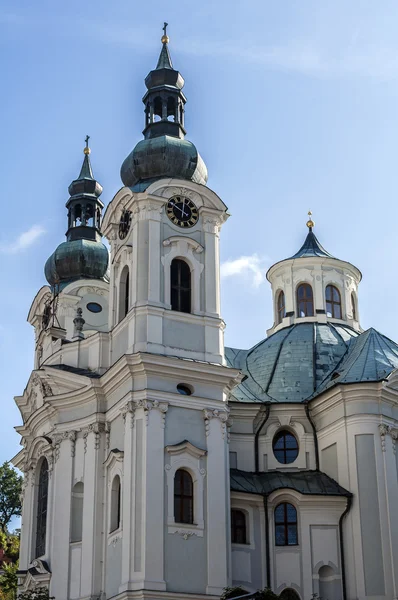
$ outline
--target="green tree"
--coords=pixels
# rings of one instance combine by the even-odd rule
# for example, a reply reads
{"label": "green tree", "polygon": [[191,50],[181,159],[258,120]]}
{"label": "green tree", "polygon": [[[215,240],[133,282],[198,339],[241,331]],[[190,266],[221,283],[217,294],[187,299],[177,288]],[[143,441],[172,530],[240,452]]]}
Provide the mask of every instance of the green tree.
{"label": "green tree", "polygon": [[10,522],[13,517],[21,515],[21,504],[20,497],[22,490],[22,484],[23,478],[11,467],[9,462],[4,462],[0,467],[0,529],[2,532],[6,532]]}
{"label": "green tree", "polygon": [[3,573],[0,577],[0,600],[13,600],[16,598],[17,586],[17,572],[18,568],[17,564],[12,563],[8,564],[5,563],[2,565]]}

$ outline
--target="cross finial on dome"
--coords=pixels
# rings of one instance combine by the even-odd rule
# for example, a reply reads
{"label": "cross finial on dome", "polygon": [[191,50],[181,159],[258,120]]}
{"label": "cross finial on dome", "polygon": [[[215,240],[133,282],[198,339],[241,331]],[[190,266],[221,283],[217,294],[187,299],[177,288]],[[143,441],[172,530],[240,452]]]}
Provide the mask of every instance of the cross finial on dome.
{"label": "cross finial on dome", "polygon": [[85,155],[91,154],[90,153],[91,151],[89,147],[88,146],[88,142],[90,138],[90,136],[86,135],[85,142],[86,145],[83,151]]}
{"label": "cross finial on dome", "polygon": [[169,38],[167,35],[167,29],[168,23],[166,22],[164,22],[163,31],[164,32],[162,37],[161,40],[162,43],[165,44],[169,43]]}
{"label": "cross finial on dome", "polygon": [[312,231],[313,227],[315,226],[315,222],[312,219],[312,213],[310,209],[308,212],[308,215],[309,219],[306,224],[310,231]]}

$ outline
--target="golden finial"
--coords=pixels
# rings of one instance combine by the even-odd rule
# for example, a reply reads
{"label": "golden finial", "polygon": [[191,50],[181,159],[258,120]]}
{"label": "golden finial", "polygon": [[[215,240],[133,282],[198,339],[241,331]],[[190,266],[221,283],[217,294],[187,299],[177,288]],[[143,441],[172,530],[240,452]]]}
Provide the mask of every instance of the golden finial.
{"label": "golden finial", "polygon": [[91,151],[89,147],[88,146],[88,142],[90,138],[91,137],[87,135],[85,139],[86,146],[85,147],[83,151],[85,155],[89,155]]}
{"label": "golden finial", "polygon": [[315,225],[315,223],[312,219],[312,213],[310,209],[308,212],[309,219],[306,224],[307,226],[310,230],[310,232]]}
{"label": "golden finial", "polygon": [[167,35],[167,29],[168,23],[164,22],[163,31],[164,33],[161,39],[162,44],[169,43],[169,38]]}

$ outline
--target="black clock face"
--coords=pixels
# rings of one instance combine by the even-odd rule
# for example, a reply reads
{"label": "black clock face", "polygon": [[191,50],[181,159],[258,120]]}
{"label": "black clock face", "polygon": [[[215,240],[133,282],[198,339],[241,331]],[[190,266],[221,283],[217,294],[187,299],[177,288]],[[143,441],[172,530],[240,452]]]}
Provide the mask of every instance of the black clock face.
{"label": "black clock face", "polygon": [[184,228],[193,227],[198,221],[199,216],[197,208],[193,201],[182,196],[174,196],[167,202],[166,213],[168,217],[174,224]]}
{"label": "black clock face", "polygon": [[126,237],[131,225],[131,212],[127,210],[123,210],[121,218],[119,224],[119,237],[120,239],[124,239]]}

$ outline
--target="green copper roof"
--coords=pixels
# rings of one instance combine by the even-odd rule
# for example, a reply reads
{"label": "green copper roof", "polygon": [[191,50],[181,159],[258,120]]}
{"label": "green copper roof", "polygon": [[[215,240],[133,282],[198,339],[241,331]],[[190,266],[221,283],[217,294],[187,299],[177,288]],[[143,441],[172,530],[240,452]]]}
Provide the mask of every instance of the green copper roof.
{"label": "green copper roof", "polygon": [[50,285],[54,285],[58,283],[63,287],[72,281],[79,279],[106,279],[109,259],[109,254],[107,248],[100,242],[84,239],[79,239],[72,241],[68,241],[61,243],[47,261],[45,265],[45,276]]}
{"label": "green copper roof", "polygon": [[242,471],[237,469],[230,469],[230,487],[232,491],[243,492],[268,496],[273,492],[279,489],[292,489],[302,494],[307,495],[339,496],[352,497],[351,493],[341,486],[334,480],[324,473],[314,470],[302,470],[293,472],[279,471],[272,471],[255,473]]}
{"label": "green copper roof", "polygon": [[93,173],[92,171],[91,162],[88,154],[85,154],[83,162],[80,173],[78,179],[79,180],[86,178],[90,179],[94,179]]}
{"label": "green copper roof", "polygon": [[170,53],[168,47],[168,43],[163,43],[162,47],[156,68],[156,70],[167,68],[165,69],[173,69]]}
{"label": "green copper roof", "polygon": [[121,177],[125,186],[132,187],[139,183],[149,180],[154,181],[158,179],[171,177],[189,180],[205,185],[207,181],[207,169],[194,144],[190,141],[167,135],[141,140],[123,163],[121,170]]}
{"label": "green copper roof", "polygon": [[231,392],[231,400],[241,402],[303,402],[315,397],[327,389],[335,385],[362,382],[376,382],[387,378],[393,370],[398,368],[398,345],[375,330],[370,329],[360,334],[346,325],[310,323],[302,323],[280,330],[249,350],[225,348],[225,356],[228,365],[241,370],[246,376],[245,380]]}
{"label": "green copper roof", "polygon": [[249,350],[225,349],[225,355],[228,364],[243,371],[247,377],[240,385],[233,389],[231,399],[241,402],[302,402],[313,396],[317,389],[335,368],[347,351],[351,342],[359,333],[345,325],[310,323],[301,323],[278,331]]}
{"label": "green copper roof", "polygon": [[330,253],[325,250],[311,229],[310,230],[302,246],[297,253],[290,257],[290,259],[300,258],[304,257],[324,257],[335,258]]}
{"label": "green copper roof", "polygon": [[398,368],[398,345],[394,342],[374,329],[370,328],[355,339],[349,349],[335,369],[331,376],[327,377],[318,391],[320,392],[334,385],[361,382],[377,382],[386,379],[394,369]]}

